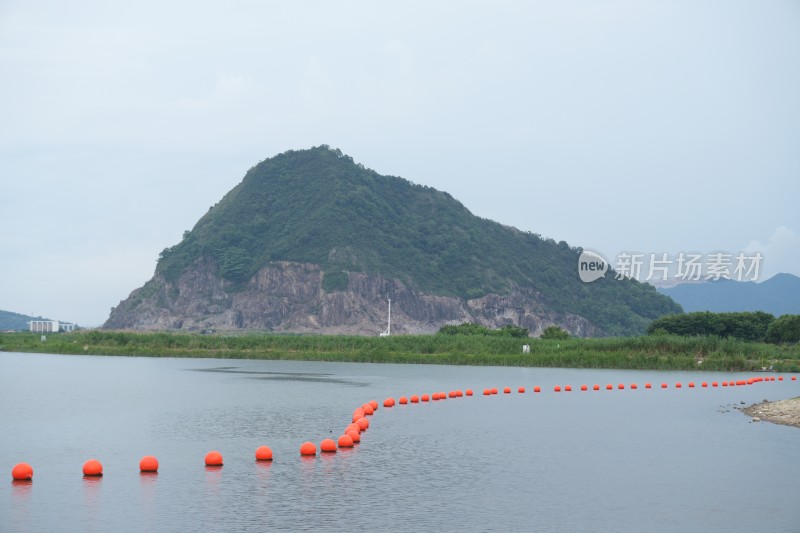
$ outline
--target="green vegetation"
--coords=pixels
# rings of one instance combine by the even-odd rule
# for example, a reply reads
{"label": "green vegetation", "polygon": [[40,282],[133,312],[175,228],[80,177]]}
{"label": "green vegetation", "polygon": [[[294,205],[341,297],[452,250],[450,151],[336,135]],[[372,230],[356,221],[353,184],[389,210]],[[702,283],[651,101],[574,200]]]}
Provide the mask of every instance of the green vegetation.
{"label": "green vegetation", "polygon": [[796,343],[800,342],[800,315],[783,315],[772,322],[769,326],[766,335],[766,341],[774,343]]}
{"label": "green vegetation", "polygon": [[697,312],[685,314],[664,316],[652,322],[647,330],[647,334],[670,334],[684,336],[710,335],[726,338],[731,338],[748,341],[759,342],[764,341],[776,343],[800,342],[800,315],[785,315],[777,319],[771,313],[757,312],[739,312],[725,313]]}
{"label": "green vegetation", "polygon": [[561,340],[568,339],[570,336],[568,332],[557,326],[549,326],[542,331],[541,339],[550,340]]}
{"label": "green vegetation", "polygon": [[437,334],[446,335],[472,335],[502,337],[523,338],[528,338],[529,334],[528,329],[510,324],[493,330],[479,324],[471,323],[463,323],[459,325],[447,325],[440,328]]}
{"label": "green vegetation", "polygon": [[[93,330],[67,334],[49,335],[46,342],[41,342],[39,335],[24,333],[0,334],[0,351],[107,355],[182,357],[205,357],[239,359],[280,359],[385,363],[418,363],[468,365],[677,370],[755,371],[769,365],[776,371],[800,372],[800,345],[776,345],[719,338],[715,336],[691,337],[663,335],[621,338],[570,339],[560,340],[522,339],[508,336],[448,334],[382,337],[249,334],[245,335],[207,335],[176,333],[134,333]],[[531,354],[522,354],[522,344],[530,344]]]}
{"label": "green vegetation", "polygon": [[341,271],[326,271],[323,276],[322,283],[322,287],[326,292],[343,291],[347,289],[348,285],[348,277],[347,272]]}
{"label": "green vegetation", "polygon": [[593,283],[581,283],[577,271],[580,249],[475,216],[449,194],[396,177],[383,176],[357,163],[341,152],[325,145],[307,150],[289,151],[264,161],[249,170],[242,181],[204,215],[181,242],[161,252],[156,275],[171,283],[203,256],[213,260],[221,276],[235,283],[244,283],[264,265],[278,260],[320,264],[324,270],[323,287],[327,292],[347,289],[347,272],[366,272],[401,281],[422,292],[471,299],[492,293],[508,294],[513,286],[533,289],[550,310],[584,316],[608,335],[641,334],[652,319],[682,310],[672,300],[657,293],[653,287],[630,280],[615,280],[613,271]]}

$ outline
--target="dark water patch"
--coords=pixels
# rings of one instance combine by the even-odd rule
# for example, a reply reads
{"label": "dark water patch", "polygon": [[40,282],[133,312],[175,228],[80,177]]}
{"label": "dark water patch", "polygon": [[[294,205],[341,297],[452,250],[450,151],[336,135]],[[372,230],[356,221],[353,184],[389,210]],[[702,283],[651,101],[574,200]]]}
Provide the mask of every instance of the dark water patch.
{"label": "dark water patch", "polygon": [[288,375],[284,375],[280,376],[269,376],[251,377],[250,379],[270,381],[284,381],[307,382],[314,383],[337,384],[347,385],[357,387],[365,387],[369,385],[367,383],[354,381],[345,379],[333,378],[320,378],[312,376]]}
{"label": "dark water patch", "polygon": [[330,373],[307,373],[285,372],[264,371],[244,370],[238,370],[239,367],[215,367],[211,368],[188,369],[186,370],[197,372],[206,372],[221,373],[240,374],[263,375],[292,376],[330,376]]}

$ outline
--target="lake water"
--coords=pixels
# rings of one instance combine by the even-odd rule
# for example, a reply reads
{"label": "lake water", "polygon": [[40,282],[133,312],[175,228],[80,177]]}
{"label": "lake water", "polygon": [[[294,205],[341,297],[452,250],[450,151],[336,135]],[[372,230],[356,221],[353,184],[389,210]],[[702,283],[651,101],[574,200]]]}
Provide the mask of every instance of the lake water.
{"label": "lake water", "polygon": [[[700,389],[700,381],[747,379],[748,375],[674,372],[403,365],[109,357],[0,353],[0,475],[0,532],[97,531],[529,531],[800,531],[800,429],[754,422],[731,406],[800,396],[800,382],[788,380],[734,387]],[[359,446],[333,454],[301,459],[298,449],[302,441],[339,437],[354,409],[369,400],[471,388],[476,396],[377,410]],[[33,483],[11,483],[10,468],[23,460],[35,468]],[[81,464],[92,457],[104,463],[104,478],[83,478]],[[161,461],[158,475],[140,475],[137,461],[150,453]],[[206,469],[202,458],[213,448],[224,454],[222,469]],[[255,463],[254,452],[259,445],[272,447],[274,463]],[[614,383],[614,391],[578,392],[583,385]],[[638,383],[639,390],[616,390],[617,383]],[[573,392],[553,393],[553,385],[572,385]],[[498,396],[481,396],[485,387],[501,388]]]}

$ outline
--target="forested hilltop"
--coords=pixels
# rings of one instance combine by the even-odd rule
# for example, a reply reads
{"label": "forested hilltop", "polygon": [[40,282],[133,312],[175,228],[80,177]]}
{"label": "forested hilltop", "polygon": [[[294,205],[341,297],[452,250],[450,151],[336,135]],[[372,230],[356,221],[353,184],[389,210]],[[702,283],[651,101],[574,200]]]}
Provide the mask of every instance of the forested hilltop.
{"label": "forested hilltop", "polygon": [[[430,323],[431,332],[444,323],[473,319],[491,326],[512,323],[530,328],[532,332],[555,323],[583,336],[643,333],[650,321],[662,315],[682,311],[678,305],[649,286],[630,280],[615,280],[612,272],[592,283],[581,282],[576,271],[580,249],[475,216],[447,193],[393,176],[383,176],[354,162],[351,157],[324,146],[282,153],[251,168],[241,182],[203,216],[181,242],[161,253],[154,278],[113,311],[106,327],[146,327],[155,320],[162,326],[172,320],[176,327],[187,329],[180,310],[181,289],[187,290],[187,276],[198,269],[220,281],[218,295],[208,294],[208,306],[184,305],[194,313],[189,322],[195,327],[222,325],[210,315],[228,313],[232,325],[242,328],[255,327],[264,319],[263,329],[313,330],[313,325],[294,328],[285,321],[290,308],[268,313],[269,317],[251,318],[236,311],[235,294],[271,285],[265,278],[297,278],[298,272],[285,270],[299,264],[310,278],[299,281],[308,293],[319,276],[319,306],[334,305],[324,296],[361,290],[365,284],[375,286],[360,295],[385,308],[385,299],[398,292],[416,295],[414,300],[397,295],[398,318]],[[385,319],[375,308],[364,315],[376,325]],[[503,307],[500,322],[492,321],[490,307]],[[540,316],[541,324],[525,324],[524,314],[529,322]],[[481,316],[467,316],[479,307]],[[135,310],[147,300],[138,317]]]}

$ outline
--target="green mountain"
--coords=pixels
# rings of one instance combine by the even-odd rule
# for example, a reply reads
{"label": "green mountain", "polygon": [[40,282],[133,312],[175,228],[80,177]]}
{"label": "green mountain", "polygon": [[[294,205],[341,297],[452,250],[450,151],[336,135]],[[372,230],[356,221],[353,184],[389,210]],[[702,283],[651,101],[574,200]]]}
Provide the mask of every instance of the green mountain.
{"label": "green mountain", "polygon": [[35,317],[8,311],[0,310],[0,331],[9,331],[28,330],[29,328],[28,321],[37,320],[49,320],[41,317]]}
{"label": "green mountain", "polygon": [[[360,316],[370,324],[380,325],[386,318],[376,316],[394,292],[406,294],[409,309],[399,308],[413,322],[429,326],[472,319],[492,325],[529,322],[533,332],[561,320],[580,334],[610,335],[642,333],[652,318],[681,311],[678,305],[649,286],[630,280],[615,280],[611,271],[594,283],[582,283],[577,272],[579,248],[477,217],[449,194],[393,176],[383,176],[354,162],[352,158],[324,145],[306,150],[289,151],[259,163],[248,171],[243,180],[206,213],[180,243],[161,252],[154,278],[115,309],[105,327],[184,327],[214,326],[223,327],[228,323],[212,316],[227,314],[231,326],[264,329],[314,330],[314,319],[305,327],[291,328],[276,318],[256,318],[255,300],[243,307],[233,300],[255,289],[262,269],[302,265],[320,275],[317,305],[335,305],[325,296],[362,290],[364,275],[381,286],[372,292],[358,294],[379,306]],[[192,288],[187,285],[201,274],[214,282],[220,293],[192,296],[194,303],[180,301]],[[428,314],[410,307],[431,306],[434,297],[445,298],[448,310],[434,309]],[[310,313],[329,325],[330,320],[310,307]],[[266,313],[291,315],[289,308]],[[494,306],[500,321],[494,320],[488,307]],[[344,305],[343,314],[358,312]],[[583,326],[568,323],[583,318]],[[142,311],[134,312],[143,302],[147,302]],[[344,324],[353,316],[341,316]]]}

